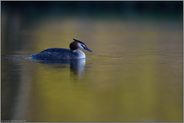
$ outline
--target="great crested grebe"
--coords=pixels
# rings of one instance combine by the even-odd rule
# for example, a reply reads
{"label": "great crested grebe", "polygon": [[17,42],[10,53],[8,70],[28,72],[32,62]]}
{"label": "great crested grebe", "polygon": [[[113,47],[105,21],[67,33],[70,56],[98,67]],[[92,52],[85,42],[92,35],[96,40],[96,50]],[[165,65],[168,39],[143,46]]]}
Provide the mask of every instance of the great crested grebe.
{"label": "great crested grebe", "polygon": [[33,59],[40,60],[64,60],[81,59],[85,59],[86,57],[85,53],[80,49],[82,49],[86,50],[90,52],[92,52],[92,50],[88,48],[86,44],[81,41],[74,39],[73,39],[74,41],[69,45],[70,49],[62,48],[51,48],[41,51],[40,53],[34,54],[31,56]]}

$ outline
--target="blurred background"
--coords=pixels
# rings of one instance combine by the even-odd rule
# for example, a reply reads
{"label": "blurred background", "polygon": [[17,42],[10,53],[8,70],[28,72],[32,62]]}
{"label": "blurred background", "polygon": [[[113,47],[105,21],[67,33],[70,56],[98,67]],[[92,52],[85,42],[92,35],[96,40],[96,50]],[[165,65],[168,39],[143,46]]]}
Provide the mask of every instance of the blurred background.
{"label": "blurred background", "polygon": [[[177,122],[182,121],[182,51],[183,29],[183,1],[156,2],[132,1],[101,2],[97,1],[93,2],[86,1],[76,2],[67,2],[61,1],[53,2],[49,1],[45,2],[25,2],[1,1],[1,78],[1,116],[2,120],[48,121],[50,122],[59,121],[119,121],[123,122],[130,121],[168,121]],[[32,54],[39,52],[47,48],[56,47],[68,47],[73,38],[79,39],[87,44],[93,51],[93,53],[86,53],[87,57],[83,65],[72,66],[71,64],[43,64],[29,60],[28,57]]]}

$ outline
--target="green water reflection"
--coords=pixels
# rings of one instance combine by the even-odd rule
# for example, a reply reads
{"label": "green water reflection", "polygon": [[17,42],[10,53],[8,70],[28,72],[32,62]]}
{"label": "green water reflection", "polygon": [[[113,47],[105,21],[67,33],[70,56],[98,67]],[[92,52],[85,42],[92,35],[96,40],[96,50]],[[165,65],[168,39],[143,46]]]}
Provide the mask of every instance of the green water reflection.
{"label": "green water reflection", "polygon": [[[181,21],[155,20],[147,20],[141,21],[141,19],[134,20],[112,19],[108,20],[104,19],[95,19],[71,17],[61,18],[57,16],[56,18],[47,18],[34,23],[31,27],[24,27],[18,17],[16,24],[19,23],[20,31],[12,30],[8,33],[4,30],[3,37],[3,55],[9,58],[2,59],[2,119],[10,119],[32,121],[124,121],[182,121],[182,30]],[[40,51],[50,47],[67,47],[74,37],[83,41],[95,52],[91,53],[86,53],[87,57],[86,62],[81,73],[72,69],[70,65],[52,64],[45,64],[39,63],[22,58],[23,57]],[[1,29],[7,29],[6,14],[1,22],[5,25]],[[7,35],[15,37],[7,39]]]}

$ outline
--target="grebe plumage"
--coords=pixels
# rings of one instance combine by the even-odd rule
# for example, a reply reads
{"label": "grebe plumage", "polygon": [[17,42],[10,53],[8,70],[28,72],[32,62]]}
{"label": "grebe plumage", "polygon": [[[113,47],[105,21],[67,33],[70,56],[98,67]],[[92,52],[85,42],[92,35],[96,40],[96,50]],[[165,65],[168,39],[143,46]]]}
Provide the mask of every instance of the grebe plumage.
{"label": "grebe plumage", "polygon": [[51,48],[41,51],[40,53],[34,54],[31,56],[33,59],[40,60],[64,60],[81,59],[85,59],[86,57],[85,53],[80,49],[88,50],[86,51],[92,52],[92,50],[88,48],[86,44],[81,41],[77,40],[78,39],[73,39],[74,41],[69,45],[70,49],[62,48]]}

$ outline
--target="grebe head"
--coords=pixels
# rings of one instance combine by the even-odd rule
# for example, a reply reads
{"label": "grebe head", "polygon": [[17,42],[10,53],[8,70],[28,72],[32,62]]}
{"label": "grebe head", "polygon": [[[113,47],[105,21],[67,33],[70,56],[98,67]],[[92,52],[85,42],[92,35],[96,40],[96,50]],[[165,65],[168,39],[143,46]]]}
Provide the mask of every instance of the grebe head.
{"label": "grebe head", "polygon": [[86,44],[81,41],[74,39],[72,40],[75,40],[71,43],[70,44],[69,48],[70,46],[70,50],[75,51],[73,50],[81,49],[88,50],[86,51],[92,52],[92,50],[88,48]]}

